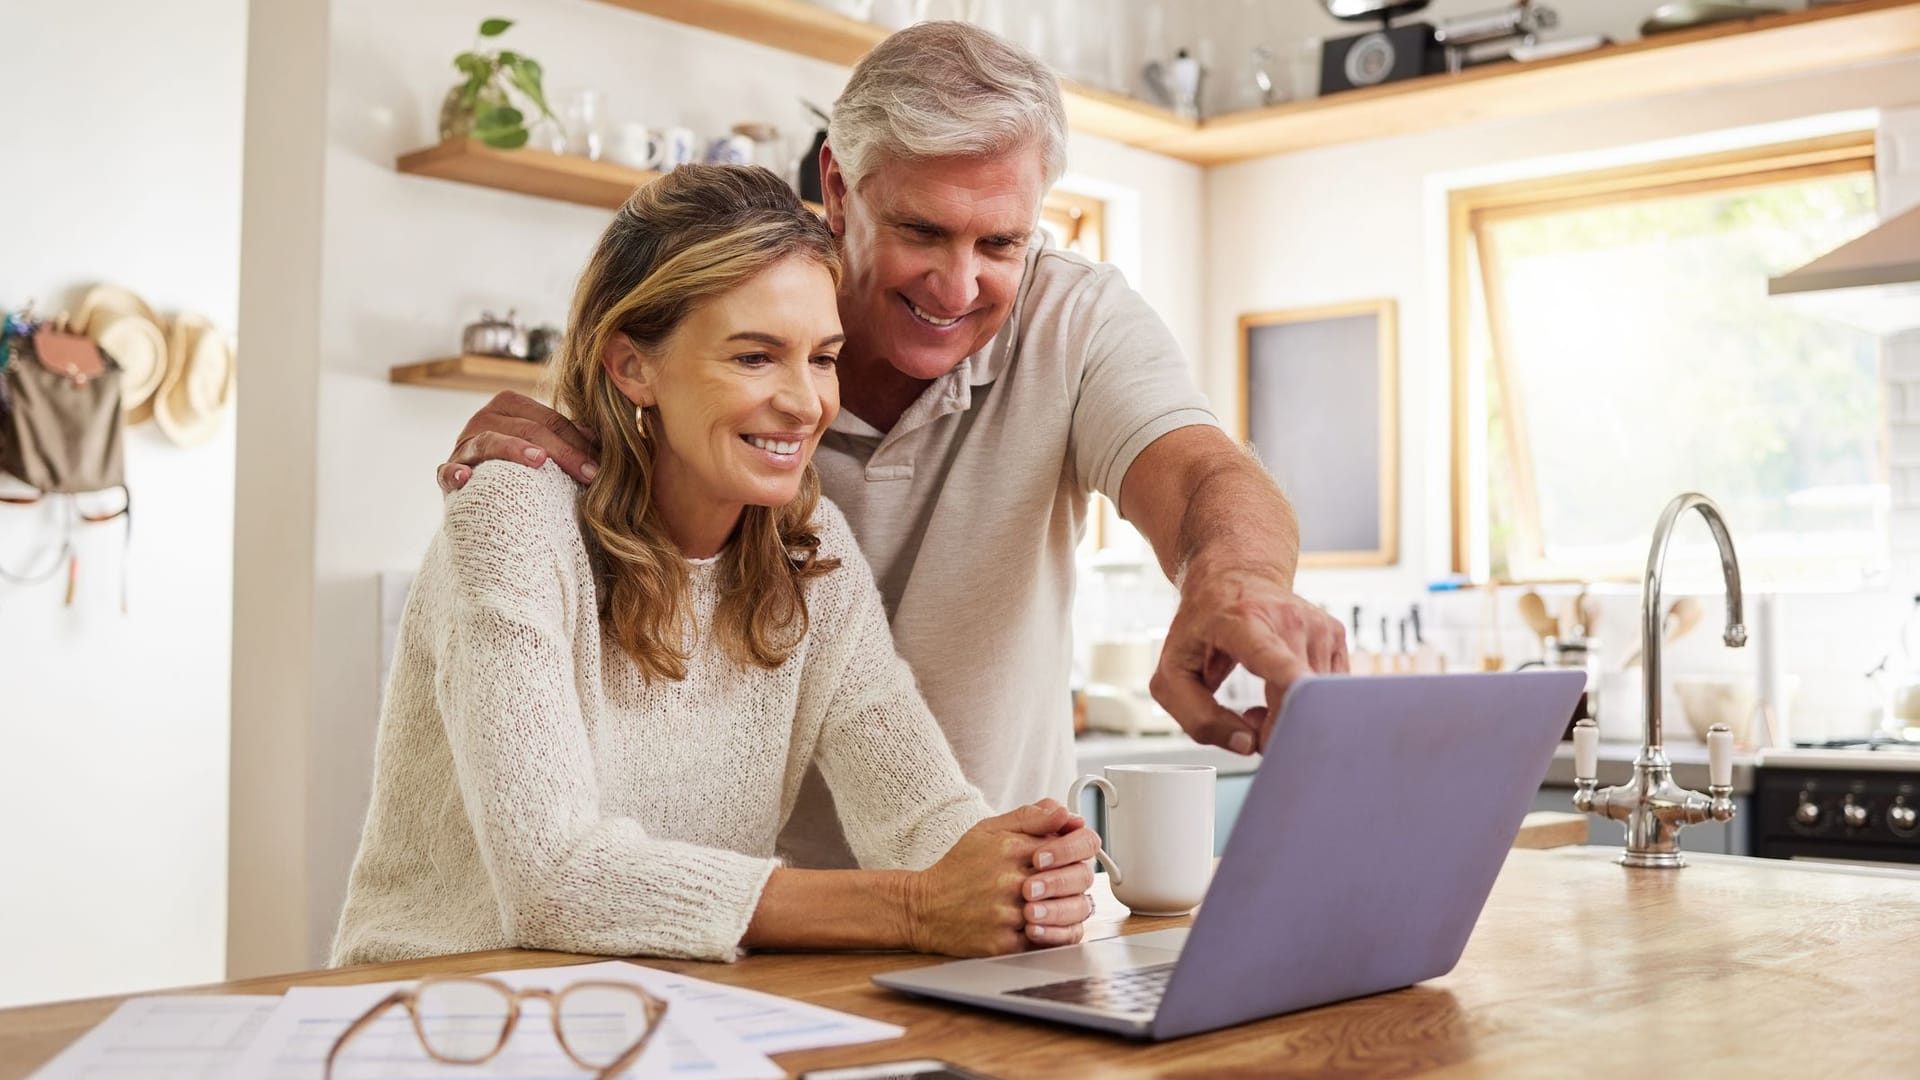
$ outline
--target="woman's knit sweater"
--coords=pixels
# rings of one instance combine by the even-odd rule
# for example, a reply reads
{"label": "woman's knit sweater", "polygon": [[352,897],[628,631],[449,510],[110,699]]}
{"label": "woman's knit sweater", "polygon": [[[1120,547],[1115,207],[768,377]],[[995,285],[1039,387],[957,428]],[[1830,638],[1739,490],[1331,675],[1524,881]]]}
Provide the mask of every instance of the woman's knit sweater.
{"label": "woman's knit sweater", "polygon": [[774,847],[811,762],[831,787],[862,867],[924,869],[991,811],[965,779],[893,646],[880,596],[840,512],[823,499],[816,516],[822,555],[840,558],[840,568],[805,583],[809,631],[780,668],[741,667],[708,637],[718,596],[716,559],[690,566],[691,623],[700,629],[683,680],[647,682],[602,625],[573,482],[556,468],[487,463],[445,505],[445,519],[409,595],[381,718],[372,799],[333,950],[332,963],[349,964],[506,947],[731,960],[776,862]]}

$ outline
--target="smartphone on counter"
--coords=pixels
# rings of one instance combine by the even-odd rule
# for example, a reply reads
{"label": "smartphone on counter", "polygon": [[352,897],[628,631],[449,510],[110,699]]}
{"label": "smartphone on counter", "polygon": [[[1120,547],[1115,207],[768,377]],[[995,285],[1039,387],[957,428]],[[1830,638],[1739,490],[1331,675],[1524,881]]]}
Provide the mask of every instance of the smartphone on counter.
{"label": "smartphone on counter", "polygon": [[810,1071],[800,1075],[799,1080],[994,1080],[988,1076],[947,1062],[931,1059],[917,1059],[894,1062],[842,1067]]}

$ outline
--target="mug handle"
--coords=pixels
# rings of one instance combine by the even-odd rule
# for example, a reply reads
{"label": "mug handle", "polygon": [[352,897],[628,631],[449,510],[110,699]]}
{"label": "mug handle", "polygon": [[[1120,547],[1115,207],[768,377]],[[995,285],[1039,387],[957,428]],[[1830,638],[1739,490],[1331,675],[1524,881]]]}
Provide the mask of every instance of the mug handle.
{"label": "mug handle", "polygon": [[[1068,810],[1077,813],[1081,794],[1087,786],[1094,786],[1103,792],[1106,806],[1111,809],[1119,806],[1117,795],[1112,784],[1103,777],[1095,775],[1084,775],[1076,780],[1070,787],[1066,802]],[[1104,848],[1096,852],[1096,858],[1107,870],[1111,878],[1111,884],[1123,884],[1123,874],[1119,865]]]}
{"label": "mug handle", "polygon": [[649,130],[646,141],[647,147],[645,169],[657,171],[665,164],[668,152],[667,141],[662,133]]}

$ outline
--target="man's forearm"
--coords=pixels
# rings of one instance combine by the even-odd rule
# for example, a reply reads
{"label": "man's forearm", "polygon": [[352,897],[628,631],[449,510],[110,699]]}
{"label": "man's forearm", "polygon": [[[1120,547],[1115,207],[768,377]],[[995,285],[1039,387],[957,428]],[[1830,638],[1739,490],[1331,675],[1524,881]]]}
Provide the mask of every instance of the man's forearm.
{"label": "man's forearm", "polygon": [[1297,566],[1299,542],[1297,520],[1289,503],[1265,469],[1244,452],[1233,461],[1208,466],[1193,481],[1192,493],[1181,519],[1170,567],[1166,554],[1159,557],[1176,584],[1199,563],[1210,569],[1234,569],[1273,574],[1279,583],[1291,590]]}
{"label": "man's forearm", "polygon": [[1147,538],[1168,577],[1177,584],[1199,564],[1210,570],[1238,570],[1262,574],[1291,590],[1298,559],[1298,526],[1291,506],[1259,461],[1216,429],[1199,427],[1170,432],[1140,453],[1123,484],[1124,514]]}

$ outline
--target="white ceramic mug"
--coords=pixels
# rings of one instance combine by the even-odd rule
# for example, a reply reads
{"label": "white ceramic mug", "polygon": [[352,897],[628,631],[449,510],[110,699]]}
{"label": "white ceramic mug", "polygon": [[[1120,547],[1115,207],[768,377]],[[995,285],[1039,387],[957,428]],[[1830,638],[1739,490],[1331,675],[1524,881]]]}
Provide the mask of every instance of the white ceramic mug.
{"label": "white ceramic mug", "polygon": [[1100,789],[1106,799],[1106,841],[1098,858],[1108,872],[1115,897],[1139,915],[1179,915],[1199,905],[1210,881],[1213,862],[1216,769],[1212,766],[1141,764],[1107,766],[1103,776],[1081,776],[1071,787],[1065,804],[1078,813],[1082,791],[1089,785]]}
{"label": "white ceramic mug", "polygon": [[664,144],[664,154],[659,167],[662,171],[669,171],[681,165],[691,163],[697,160],[699,146],[697,137],[691,129],[683,127],[672,127],[664,130],[661,134]]}
{"label": "white ceramic mug", "polygon": [[611,158],[620,164],[642,170],[657,170],[661,168],[667,152],[666,141],[662,134],[652,131],[642,123],[629,123],[622,125],[612,147]]}
{"label": "white ceramic mug", "polygon": [[706,151],[706,162],[710,164],[743,165],[752,164],[755,146],[752,139],[743,134],[732,134],[719,137],[711,141]]}

